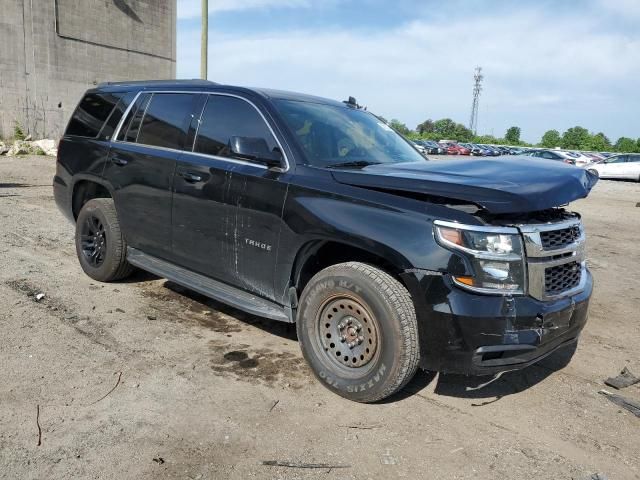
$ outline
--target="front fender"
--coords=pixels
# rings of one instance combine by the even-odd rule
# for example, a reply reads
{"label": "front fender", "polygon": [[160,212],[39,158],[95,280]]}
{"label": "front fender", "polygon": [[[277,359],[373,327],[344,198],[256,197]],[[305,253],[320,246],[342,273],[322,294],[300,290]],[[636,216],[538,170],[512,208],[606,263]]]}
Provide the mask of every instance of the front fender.
{"label": "front fender", "polygon": [[[383,260],[399,272],[411,269],[422,269],[459,274],[466,274],[466,264],[460,256],[443,248],[435,242],[432,226],[433,217],[386,203],[359,199],[291,186],[283,213],[283,227],[280,238],[278,269],[276,273],[276,291],[286,292],[291,278],[295,278],[297,268],[323,242],[333,242],[357,248]],[[368,192],[373,197],[384,196],[388,200],[391,195],[378,192]]]}

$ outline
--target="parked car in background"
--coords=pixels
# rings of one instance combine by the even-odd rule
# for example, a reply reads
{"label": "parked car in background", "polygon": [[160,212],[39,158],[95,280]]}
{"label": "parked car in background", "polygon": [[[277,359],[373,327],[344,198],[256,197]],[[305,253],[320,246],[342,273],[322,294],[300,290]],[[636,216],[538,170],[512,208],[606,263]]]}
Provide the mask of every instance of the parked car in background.
{"label": "parked car in background", "polygon": [[439,154],[441,155],[446,154],[446,150],[440,146],[437,142],[430,140],[428,140],[424,142],[427,143],[431,148],[435,149],[434,155],[435,154]]}
{"label": "parked car in background", "polygon": [[444,151],[447,155],[458,155],[458,148],[454,147],[452,143],[438,143],[438,144]]}
{"label": "parked car in background", "polygon": [[487,156],[500,156],[501,152],[493,146],[484,144],[480,144],[480,146],[487,150]]}
{"label": "parked car in background", "polygon": [[474,155],[485,156],[489,156],[490,154],[490,150],[483,146],[478,144],[470,144],[472,145],[476,148],[478,153],[474,153]]}
{"label": "parked car in background", "polygon": [[425,147],[418,141],[411,141],[412,144],[421,154],[426,155],[427,153],[427,151]]}
{"label": "parked car in background", "polygon": [[606,158],[604,155],[597,152],[581,152],[588,157],[594,162],[598,162]]}
{"label": "parked car in background", "polygon": [[538,158],[542,158],[552,160],[561,161],[568,164],[574,165],[576,164],[575,159],[569,155],[565,152],[557,150],[533,150],[526,155]]}
{"label": "parked car in background", "polygon": [[583,166],[593,162],[593,160],[582,152],[574,151],[566,151],[563,153],[565,153],[570,156],[575,160],[575,164],[578,166]]}
{"label": "parked car in background", "polygon": [[471,149],[459,143],[454,143],[453,145],[458,151],[458,155],[471,155]]}
{"label": "parked car in background", "polygon": [[626,179],[640,181],[640,154],[622,154],[613,156],[600,162],[587,165],[587,170],[592,173],[597,174],[600,178],[621,179]]}
{"label": "parked car in background", "polygon": [[469,154],[472,156],[482,156],[482,150],[477,146],[471,143],[460,143],[458,144],[468,149],[470,152]]}
{"label": "parked car in background", "polygon": [[426,154],[441,154],[443,150],[439,148],[434,142],[423,140],[417,140],[413,142],[419,145],[425,150]]}

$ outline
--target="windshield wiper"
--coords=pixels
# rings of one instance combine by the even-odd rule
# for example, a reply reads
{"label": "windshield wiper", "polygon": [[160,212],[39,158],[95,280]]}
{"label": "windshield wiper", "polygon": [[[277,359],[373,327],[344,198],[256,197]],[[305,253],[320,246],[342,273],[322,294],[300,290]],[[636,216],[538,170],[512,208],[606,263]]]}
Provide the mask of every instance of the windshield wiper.
{"label": "windshield wiper", "polygon": [[362,160],[356,160],[358,161],[353,161],[338,163],[330,165],[325,168],[337,168],[364,167],[372,165],[377,165],[382,163],[380,162],[374,162]]}

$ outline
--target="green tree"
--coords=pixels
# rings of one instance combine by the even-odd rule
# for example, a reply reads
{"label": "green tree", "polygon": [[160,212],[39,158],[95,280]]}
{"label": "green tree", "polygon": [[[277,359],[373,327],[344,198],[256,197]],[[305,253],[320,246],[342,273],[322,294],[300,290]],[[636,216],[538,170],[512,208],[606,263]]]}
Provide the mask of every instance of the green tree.
{"label": "green tree", "polygon": [[506,143],[510,144],[511,145],[518,145],[520,142],[521,129],[517,126],[513,126],[508,129],[506,133],[505,138]]}
{"label": "green tree", "polygon": [[637,147],[637,143],[633,139],[626,137],[620,137],[615,144],[615,150],[619,152],[626,153],[630,153],[635,152]]}
{"label": "green tree", "polygon": [[576,126],[571,128],[564,132],[562,139],[561,146],[566,149],[584,149],[588,148],[588,143],[591,137],[587,129],[579,126]]}
{"label": "green tree", "polygon": [[611,149],[611,143],[604,133],[600,132],[591,136],[586,146],[586,149],[594,151],[605,151]]}
{"label": "green tree", "polygon": [[473,137],[473,133],[470,129],[465,126],[461,124],[457,123],[454,130],[453,137],[456,140],[460,142],[470,142]]}
{"label": "green tree", "polygon": [[405,136],[406,136],[412,133],[412,131],[403,123],[396,119],[392,119],[389,123],[390,126],[395,130],[401,134]]}
{"label": "green tree", "polygon": [[473,143],[486,144],[499,144],[503,142],[499,141],[501,140],[491,135],[480,135],[482,136],[477,136],[473,137]]}
{"label": "green tree", "polygon": [[540,146],[547,148],[554,148],[560,146],[562,140],[560,134],[557,130],[549,130],[545,132],[541,139]]}
{"label": "green tree", "polygon": [[456,126],[456,122],[448,118],[444,118],[446,119],[441,119],[434,122],[434,133],[438,134],[440,139],[452,139],[455,135]]}
{"label": "green tree", "polygon": [[421,135],[429,134],[434,133],[434,124],[433,120],[429,119],[427,119],[427,120],[423,122],[416,127],[416,131]]}

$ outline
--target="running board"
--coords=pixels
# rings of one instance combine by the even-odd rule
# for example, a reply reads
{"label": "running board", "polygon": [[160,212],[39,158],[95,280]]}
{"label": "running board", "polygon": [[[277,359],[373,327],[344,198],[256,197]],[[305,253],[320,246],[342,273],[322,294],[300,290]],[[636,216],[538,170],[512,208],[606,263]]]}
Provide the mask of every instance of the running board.
{"label": "running board", "polygon": [[237,288],[186,269],[133,248],[127,247],[127,259],[130,264],[169,280],[189,289],[216,300],[254,315],[280,321],[288,322],[292,321],[282,306]]}

